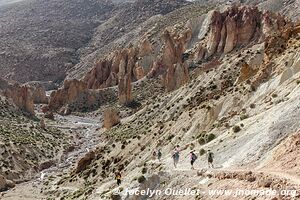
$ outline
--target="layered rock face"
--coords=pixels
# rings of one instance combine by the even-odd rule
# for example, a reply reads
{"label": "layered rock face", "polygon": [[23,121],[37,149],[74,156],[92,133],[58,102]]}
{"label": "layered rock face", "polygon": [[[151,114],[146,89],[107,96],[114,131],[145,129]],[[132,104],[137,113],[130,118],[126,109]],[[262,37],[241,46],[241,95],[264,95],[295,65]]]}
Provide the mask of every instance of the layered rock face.
{"label": "layered rock face", "polygon": [[24,111],[30,114],[34,115],[34,104],[48,104],[48,99],[46,95],[45,89],[43,85],[37,82],[32,82],[21,85],[15,82],[8,82],[7,80],[0,78],[0,93],[4,96],[11,99],[13,103],[23,111]]}
{"label": "layered rock face", "polygon": [[85,83],[79,80],[73,79],[75,80],[65,80],[63,87],[63,88],[58,89],[58,90],[51,93],[49,104],[49,108],[55,110],[59,108],[63,105],[71,103],[77,99],[81,94],[87,90],[87,87]]}
{"label": "layered rock face", "polygon": [[285,27],[290,25],[290,22],[288,22],[281,16],[273,14],[269,12],[265,12],[259,11],[257,7],[244,6],[240,7],[234,6],[228,8],[225,12],[213,11],[208,17],[209,25],[209,29],[201,31],[204,36],[199,43],[196,51],[194,52],[199,59],[208,58],[222,53],[226,54],[239,47],[243,47],[251,44],[251,41],[262,41],[267,36],[272,33],[272,34],[284,29]]}
{"label": "layered rock face", "polygon": [[59,113],[65,114],[69,114],[73,111],[77,111],[81,110],[82,111],[87,110],[91,108],[96,108],[103,103],[106,103],[116,99],[117,95],[115,91],[109,88],[100,90],[92,90],[88,89],[86,83],[81,80],[74,79],[70,80],[65,80],[63,87],[51,93],[48,106],[43,108],[45,112],[52,110],[52,111],[57,110],[61,112]]}
{"label": "layered rock face", "polygon": [[[257,7],[241,6],[242,7],[233,6],[223,12],[217,11],[212,11],[207,17],[201,25],[194,25],[188,22],[179,32],[178,27],[169,27],[163,33],[158,46],[159,48],[150,42],[151,40],[146,36],[137,44],[124,49],[115,51],[98,61],[95,65],[85,76],[80,82],[80,86],[83,90],[92,89],[101,89],[118,85],[119,95],[118,95],[120,104],[127,104],[132,101],[131,86],[131,82],[139,80],[146,76],[151,78],[160,76],[162,80],[162,84],[168,92],[177,89],[189,81],[189,73],[188,68],[189,64],[192,60],[197,62],[202,61],[217,60],[223,54],[229,53],[236,49],[255,44],[255,42],[262,42],[271,34],[278,32],[290,26],[290,22],[286,21],[283,17],[272,13],[259,11]],[[64,100],[59,102],[68,103],[76,98],[77,92],[71,92],[71,99]],[[244,66],[242,72],[248,76],[252,74],[251,68]],[[198,38],[193,38],[195,33],[199,27],[203,27],[198,32]],[[53,96],[58,96],[63,93],[58,92]],[[64,90],[69,90],[67,85]],[[245,77],[239,80],[242,82]],[[58,106],[49,106],[54,108]],[[63,99],[66,97],[59,97]],[[53,101],[58,102],[58,100]]]}
{"label": "layered rock face", "polygon": [[171,91],[178,88],[184,84],[188,82],[189,78],[188,70],[187,65],[188,64],[184,63],[183,54],[186,49],[186,45],[191,38],[191,33],[190,31],[186,31],[178,35],[167,30],[166,30],[163,35],[164,45],[161,62],[163,66],[163,67],[167,68],[166,73],[163,77],[163,81],[164,85],[165,86],[167,91]]}
{"label": "layered rock face", "polygon": [[35,113],[34,110],[34,100],[32,92],[34,89],[26,85],[20,85],[16,83],[10,83],[4,79],[0,78],[0,84],[1,82],[0,90],[0,94],[8,98],[21,110],[32,115],[36,114]]}
{"label": "layered rock face", "polygon": [[143,60],[148,58],[153,52],[152,46],[150,42],[145,38],[139,45],[115,51],[104,58],[98,61],[95,65],[87,74],[82,80],[87,84],[87,88],[92,89],[96,89],[109,87],[118,85],[119,79],[123,79],[126,74],[132,77],[132,81],[138,80],[144,77],[147,72],[151,63],[147,63],[147,62]]}

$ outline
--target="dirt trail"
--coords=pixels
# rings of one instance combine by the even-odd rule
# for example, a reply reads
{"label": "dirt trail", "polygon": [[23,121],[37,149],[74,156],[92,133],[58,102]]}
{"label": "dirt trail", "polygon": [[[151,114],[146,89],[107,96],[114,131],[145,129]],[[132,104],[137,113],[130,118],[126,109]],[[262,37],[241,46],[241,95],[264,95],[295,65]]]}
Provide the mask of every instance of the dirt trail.
{"label": "dirt trail", "polygon": [[[169,166],[167,170],[170,174],[175,174],[180,171],[186,173],[193,175],[198,171],[203,169],[206,170],[213,172],[247,172],[252,171],[252,172],[257,174],[261,173],[275,178],[286,179],[289,183],[299,185],[300,187],[300,177],[295,174],[293,174],[289,172],[278,170],[263,168],[240,168],[232,167],[230,168],[226,167],[226,168],[221,165],[216,166],[214,169],[208,169],[207,166],[199,165],[198,160],[196,161],[194,167],[196,168],[192,171],[189,160],[185,157],[181,158],[177,168],[174,168],[172,159],[170,157],[172,156],[167,156],[161,161],[167,166]],[[197,159],[201,159],[203,158],[199,158]]]}

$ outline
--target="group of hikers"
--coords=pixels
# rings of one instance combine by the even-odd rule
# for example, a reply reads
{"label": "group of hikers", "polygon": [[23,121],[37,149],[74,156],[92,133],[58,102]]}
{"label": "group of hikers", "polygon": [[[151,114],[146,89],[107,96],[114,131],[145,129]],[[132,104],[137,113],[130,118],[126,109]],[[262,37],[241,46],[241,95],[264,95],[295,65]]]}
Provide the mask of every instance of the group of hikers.
{"label": "group of hikers", "polygon": [[[174,149],[172,155],[174,166],[176,168],[179,161],[180,155],[180,149],[178,144]],[[194,164],[198,157],[197,156],[195,153],[195,150],[192,150],[188,155],[190,161],[191,167],[191,169],[194,169]],[[214,154],[209,150],[207,151],[207,155],[208,167],[210,168],[214,168],[213,162]]]}
{"label": "group of hikers", "polygon": [[[178,145],[176,146],[175,146],[173,151],[172,153],[172,157],[174,165],[174,166],[176,169],[180,158],[180,146]],[[194,169],[194,164],[198,157],[197,156],[195,153],[195,150],[193,150],[186,156],[189,157],[189,158],[191,166],[191,169]],[[213,162],[214,156],[214,155],[209,149],[206,154],[208,163],[208,168],[214,168]],[[157,149],[159,150],[154,150],[152,154],[152,158],[155,159],[157,158],[160,162],[161,161],[162,155],[161,149]],[[118,170],[115,174],[115,178],[118,186],[121,184],[121,180],[122,178],[121,174]]]}

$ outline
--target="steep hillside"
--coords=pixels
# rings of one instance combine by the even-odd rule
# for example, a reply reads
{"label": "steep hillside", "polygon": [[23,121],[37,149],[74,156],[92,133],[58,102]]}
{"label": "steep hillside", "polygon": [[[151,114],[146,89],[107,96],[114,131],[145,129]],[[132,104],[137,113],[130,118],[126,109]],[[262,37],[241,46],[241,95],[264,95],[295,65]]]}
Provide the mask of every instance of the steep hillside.
{"label": "steep hillside", "polygon": [[[120,83],[129,76],[135,77],[132,66],[143,58],[135,60],[141,52],[133,46],[120,52],[125,57],[101,60],[99,66],[111,67],[115,65],[119,66],[118,82],[119,98],[123,98],[121,88],[125,87],[125,94],[132,100],[119,107],[114,99],[110,104],[98,104],[98,111],[89,114],[100,115],[105,107],[110,106],[120,110],[121,122],[110,129],[100,129],[101,137],[98,145],[84,156],[66,173],[62,173],[49,179],[42,189],[49,198],[53,195],[68,199],[147,199],[148,195],[129,195],[125,193],[126,189],[155,189],[159,190],[188,188],[199,189],[202,193],[192,197],[196,199],[229,199],[221,194],[212,195],[208,192],[215,189],[237,190],[273,189],[281,193],[285,188],[299,190],[300,186],[297,157],[298,135],[300,128],[299,86],[300,81],[299,26],[276,14],[262,12],[254,7],[238,7],[234,6],[222,11],[212,11],[207,14],[199,13],[186,22],[180,22],[164,30],[157,55],[152,61],[151,69],[147,75],[132,84],[128,81],[120,88]],[[81,104],[89,102],[94,98],[82,98],[82,94],[88,92],[117,90],[116,86],[103,89],[99,82],[103,78],[102,67],[97,68],[86,76],[92,78],[90,82],[83,80],[67,80],[63,87],[51,95],[50,104],[56,105],[55,109],[77,102]],[[175,145],[179,145],[181,158],[178,168],[174,169],[171,154]],[[208,169],[205,154],[209,148],[215,155],[215,169]],[[192,149],[198,156],[195,166],[196,170],[191,170],[187,156]],[[155,195],[153,199],[190,199],[190,196],[170,195]],[[123,179],[121,187],[116,186],[113,173],[117,171],[122,171]],[[154,160],[152,154],[155,149],[162,149],[162,161]],[[247,199],[252,198],[267,199],[253,195],[230,196],[230,199]],[[285,194],[286,199],[295,198],[298,194]],[[73,98],[64,101],[65,96]],[[133,108],[131,102],[138,106]],[[276,193],[274,199],[280,196]],[[270,166],[279,166],[276,169]]]}
{"label": "steep hillside", "polygon": [[41,170],[40,166],[48,161],[52,159],[56,159],[62,149],[63,151],[63,146],[67,147],[67,141],[63,133],[58,129],[50,127],[43,129],[40,125],[40,120],[36,118],[29,118],[25,115],[15,106],[10,103],[8,99],[7,99],[0,95],[0,142],[1,162],[0,173],[8,179],[19,181],[30,180]]}
{"label": "steep hillside", "polygon": [[[71,69],[77,64],[80,63],[75,69],[85,65],[84,70],[90,67],[90,63],[94,63],[95,59],[94,55],[97,51],[97,55],[109,52],[112,48],[106,47],[108,45],[114,48],[123,47],[129,43],[127,34],[132,31],[134,32],[142,22],[154,15],[167,13],[187,3],[182,0],[157,2],[149,1],[139,1],[136,3],[123,3],[119,5],[116,1],[105,0],[77,1],[64,1],[60,0],[50,1],[44,1],[28,0],[13,5],[1,7],[0,20],[1,29],[0,34],[1,43],[0,50],[0,57],[1,69],[0,73],[3,77],[24,83],[30,81],[53,81],[59,83],[63,81],[66,76],[67,71],[77,73],[81,71]],[[123,37],[122,42],[114,42]],[[128,37],[135,37],[134,34]],[[100,50],[105,48],[105,52]]]}
{"label": "steep hillside", "polygon": [[35,81],[35,80],[44,81],[52,81],[59,82],[63,80],[68,69],[78,62],[79,56],[76,51],[80,48],[86,46],[93,35],[93,29],[102,23],[113,14],[114,5],[109,1],[62,1],[58,0],[52,1],[45,1],[27,0],[16,4],[1,7],[0,18],[0,38],[1,42],[0,51],[1,75],[7,78],[22,82]]}

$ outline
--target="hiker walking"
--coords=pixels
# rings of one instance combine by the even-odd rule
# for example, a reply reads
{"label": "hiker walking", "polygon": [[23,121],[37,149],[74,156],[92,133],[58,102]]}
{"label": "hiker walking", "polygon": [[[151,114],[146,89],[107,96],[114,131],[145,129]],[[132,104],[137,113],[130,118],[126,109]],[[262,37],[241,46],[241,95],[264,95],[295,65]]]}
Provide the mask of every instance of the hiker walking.
{"label": "hiker walking", "polygon": [[213,162],[214,154],[209,150],[208,151],[207,153],[208,165],[209,168],[214,168]]}
{"label": "hiker walking", "polygon": [[197,155],[193,152],[195,151],[191,151],[188,156],[189,156],[190,161],[191,165],[191,169],[194,169],[194,165],[193,167],[195,161],[197,160]]}
{"label": "hiker walking", "polygon": [[174,167],[177,168],[177,165],[179,161],[179,145],[178,145],[174,148],[172,156],[174,163]]}
{"label": "hiker walking", "polygon": [[121,184],[121,179],[122,177],[120,172],[116,172],[115,174],[115,178],[117,182],[117,185],[120,186]]}
{"label": "hiker walking", "polygon": [[152,154],[152,158],[153,160],[156,159],[157,155],[156,150],[154,150]]}
{"label": "hiker walking", "polygon": [[161,161],[162,153],[160,148],[157,153],[157,157],[159,161]]}

